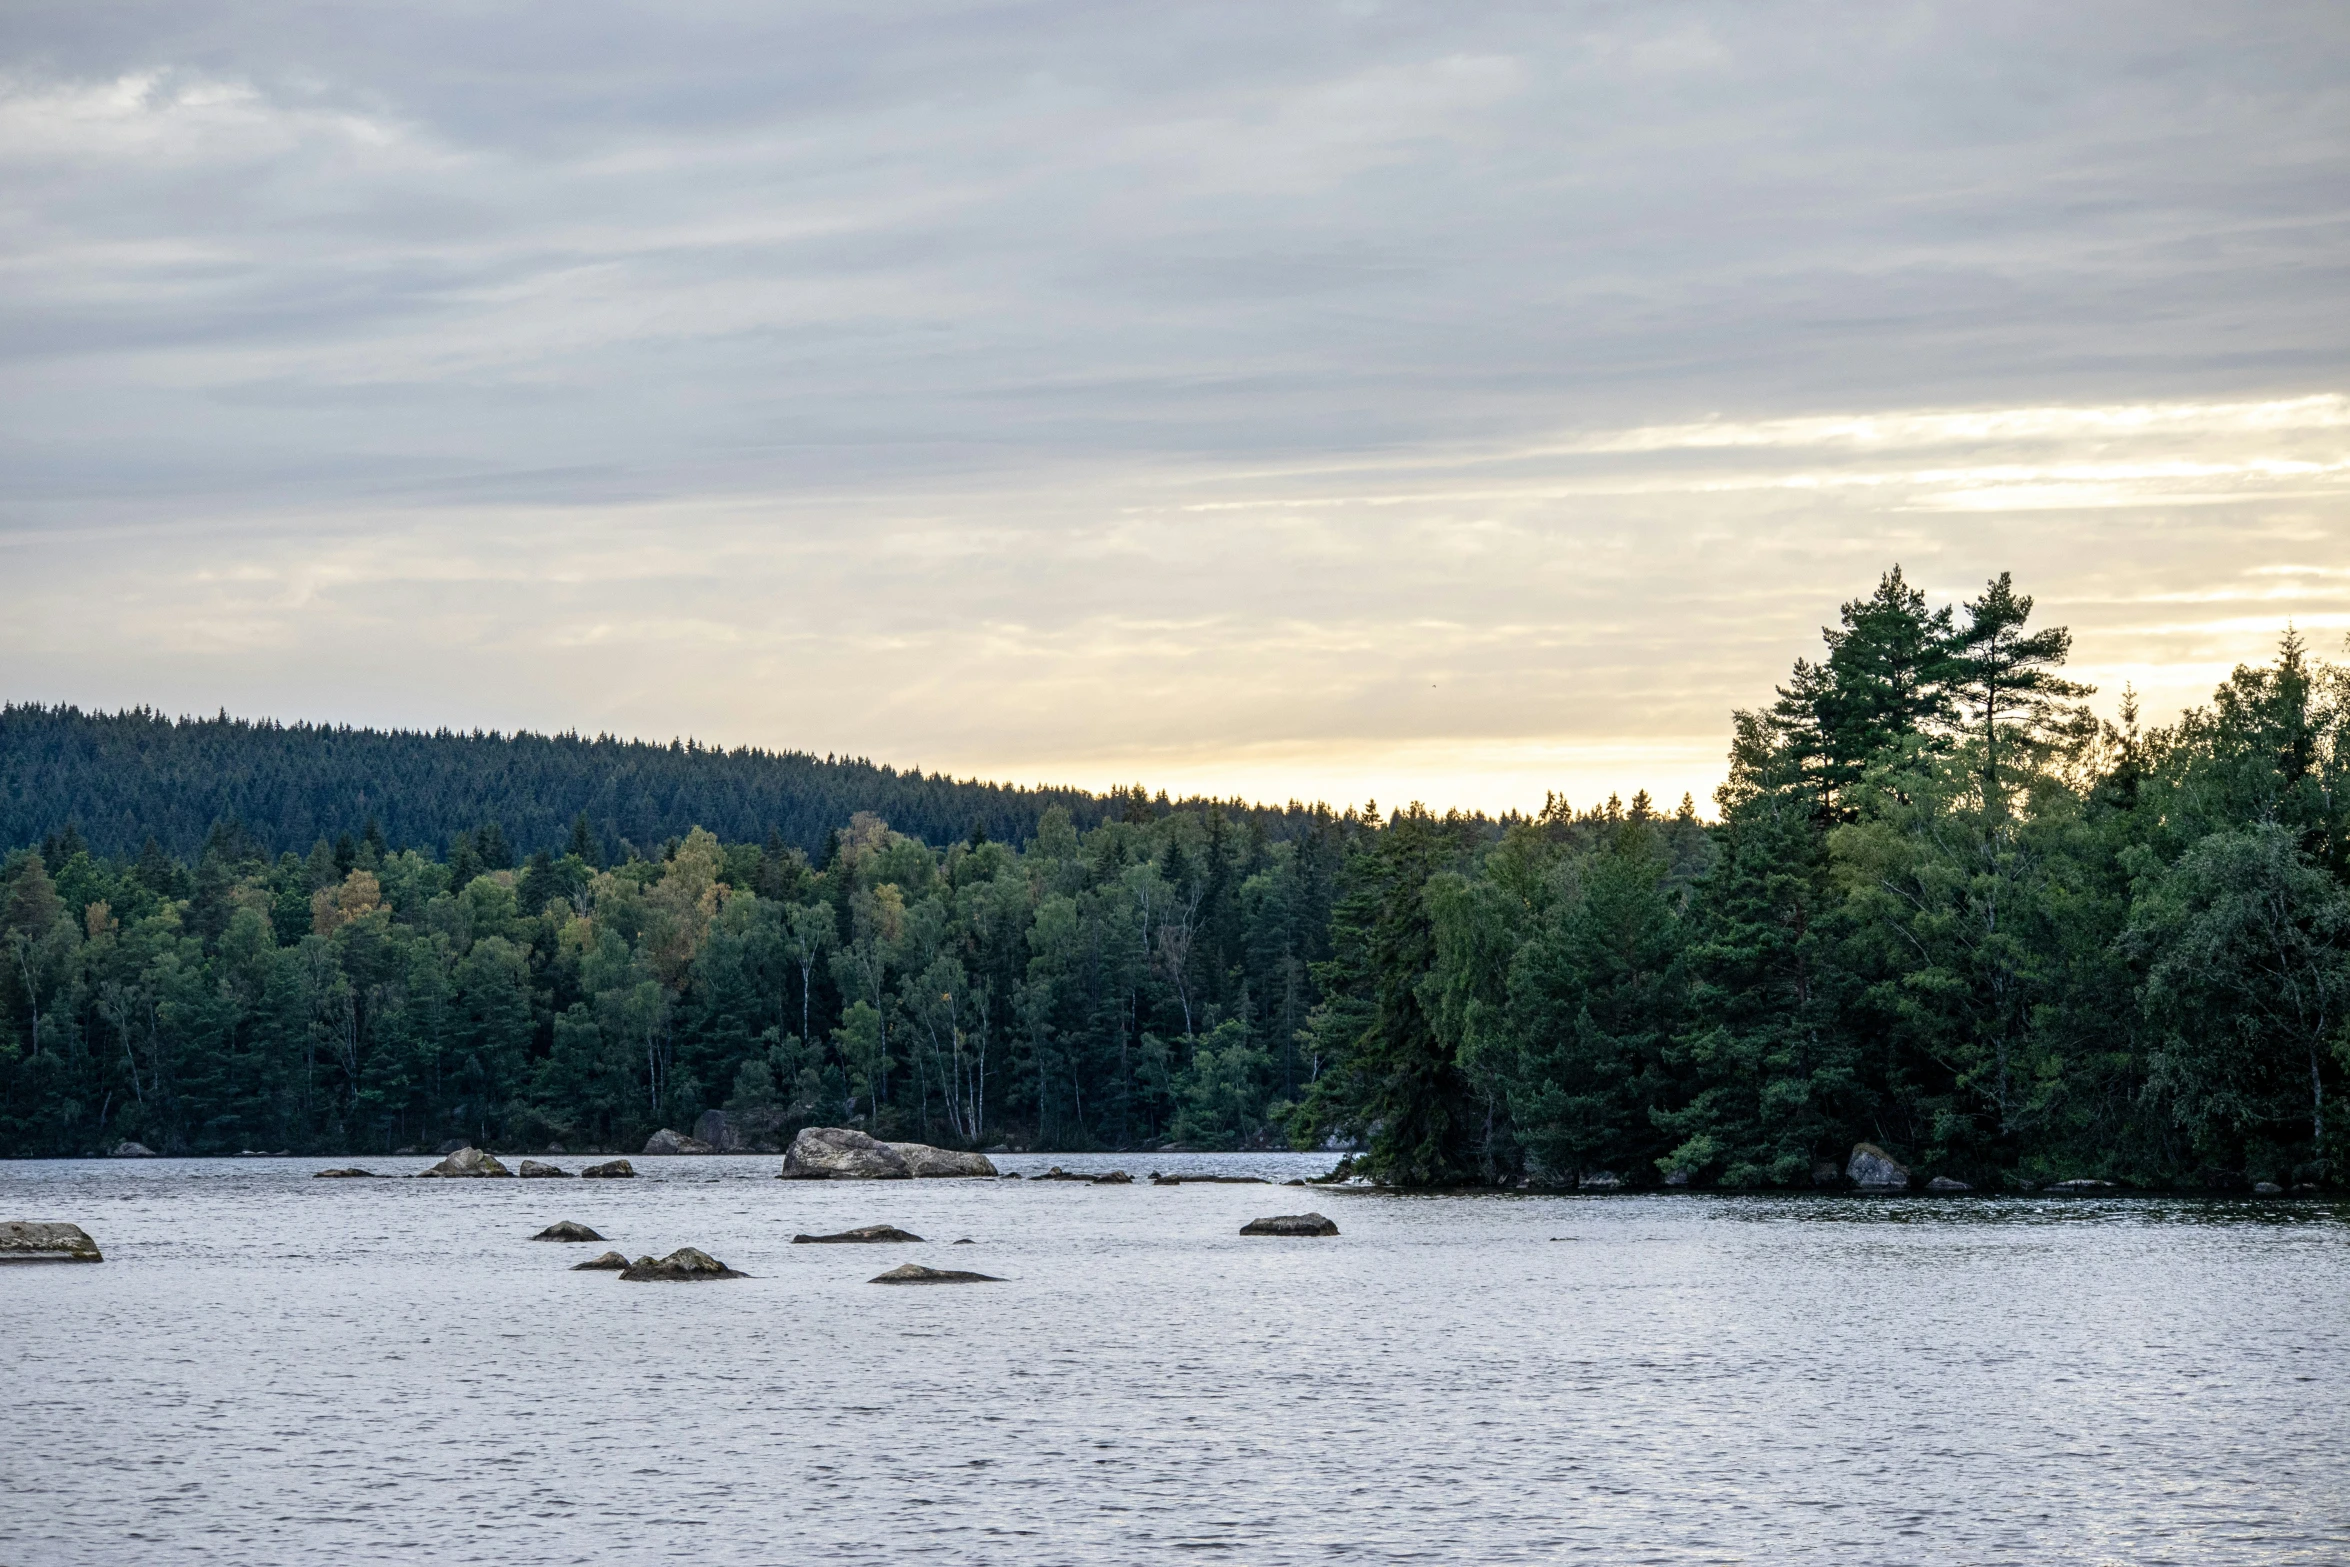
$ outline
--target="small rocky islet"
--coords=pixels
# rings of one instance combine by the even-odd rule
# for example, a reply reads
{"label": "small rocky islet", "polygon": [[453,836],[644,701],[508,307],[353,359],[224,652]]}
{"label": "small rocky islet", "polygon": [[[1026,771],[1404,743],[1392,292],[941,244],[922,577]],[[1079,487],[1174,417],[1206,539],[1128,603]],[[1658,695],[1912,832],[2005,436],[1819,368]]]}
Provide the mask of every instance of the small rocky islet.
{"label": "small rocky islet", "polygon": [[649,1256],[639,1257],[619,1272],[620,1280],[634,1282],[693,1282],[741,1278],[749,1276],[724,1264],[700,1249],[688,1246],[679,1248],[659,1260]]}
{"label": "small rocky islet", "polygon": [[828,1235],[796,1234],[791,1244],[862,1244],[885,1243],[920,1243],[923,1238],[905,1230],[886,1224],[874,1224]]}
{"label": "small rocky islet", "polygon": [[778,1179],[801,1180],[992,1178],[999,1174],[985,1154],[942,1149],[923,1144],[882,1141],[853,1128],[809,1127],[798,1133],[787,1151]]}
{"label": "small rocky islet", "polygon": [[1239,1234],[1246,1236],[1308,1237],[1326,1237],[1339,1235],[1339,1229],[1333,1221],[1317,1212],[1295,1215],[1277,1215],[1251,1220],[1240,1229]]}
{"label": "small rocky islet", "polygon": [[105,1260],[95,1241],[76,1224],[67,1221],[0,1221],[0,1260],[19,1261],[59,1261],[93,1263]]}
{"label": "small rocky islet", "polygon": [[936,1269],[916,1264],[903,1264],[871,1279],[868,1283],[894,1285],[1005,1282],[1000,1277],[969,1271]]}

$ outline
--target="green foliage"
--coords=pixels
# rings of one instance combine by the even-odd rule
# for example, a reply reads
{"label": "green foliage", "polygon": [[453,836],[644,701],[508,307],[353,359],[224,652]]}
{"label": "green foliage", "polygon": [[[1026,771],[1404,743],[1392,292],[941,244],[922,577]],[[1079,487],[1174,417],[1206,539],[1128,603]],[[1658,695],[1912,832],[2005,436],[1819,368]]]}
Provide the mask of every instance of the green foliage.
{"label": "green foliage", "polygon": [[[127,1136],[176,1152],[426,1149],[448,1139],[632,1147],[658,1125],[690,1127],[705,1108],[770,1112],[792,1125],[852,1121],[886,1134],[968,1146],[1001,1139],[1068,1147],[1143,1147],[1181,1133],[1228,1147],[1265,1141],[1284,1059],[1265,1039],[1293,1032],[1319,996],[1310,977],[1343,843],[1364,830],[1360,818],[1302,811],[1299,837],[1236,830],[1221,808],[1159,810],[1147,807],[1081,832],[1067,810],[1048,810],[1027,850],[977,834],[939,851],[861,811],[849,816],[820,872],[781,837],[732,845],[697,827],[665,843],[659,857],[538,850],[518,864],[502,833],[460,832],[444,857],[388,848],[378,833],[273,858],[242,828],[215,830],[192,866],[145,845],[134,860],[101,858],[70,828],[8,858],[0,887],[0,1152],[89,1153]],[[593,833],[573,831],[570,850],[597,849]]]}
{"label": "green foliage", "polygon": [[[2287,636],[2272,666],[2242,669],[2169,729],[2092,725],[2060,670],[2070,644],[2003,575],[1966,603],[1936,609],[1895,570],[1850,604],[1766,710],[1736,714],[1716,823],[1634,799],[1508,818],[1250,809],[1146,795],[1000,792],[850,763],[534,737],[388,736],[12,708],[0,713],[0,818],[20,845],[0,867],[0,1153],[87,1154],[128,1136],[171,1151],[424,1149],[451,1138],[625,1147],[713,1108],[968,1146],[1357,1146],[1357,1169],[1403,1185],[1573,1183],[1608,1171],[1628,1183],[1795,1189],[1836,1174],[1857,1140],[1978,1186],[2088,1175],[2143,1184],[2340,1179],[2332,1149],[2350,1036],[2350,677]],[[905,801],[922,832],[896,831],[872,805]]]}

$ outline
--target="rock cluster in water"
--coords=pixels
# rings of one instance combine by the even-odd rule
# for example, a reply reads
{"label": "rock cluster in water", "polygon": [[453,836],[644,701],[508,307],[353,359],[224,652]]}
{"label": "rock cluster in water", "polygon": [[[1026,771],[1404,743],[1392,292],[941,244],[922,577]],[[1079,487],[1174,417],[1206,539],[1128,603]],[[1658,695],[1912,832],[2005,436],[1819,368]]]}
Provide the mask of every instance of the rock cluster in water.
{"label": "rock cluster in water", "polygon": [[747,1277],[697,1248],[683,1247],[658,1260],[648,1256],[638,1258],[619,1273],[623,1281],[666,1281],[689,1282]]}
{"label": "rock cluster in water", "polygon": [[21,1221],[0,1221],[0,1259],[58,1260],[95,1263],[104,1259],[93,1239],[77,1225],[65,1222]]}
{"label": "rock cluster in water", "polygon": [[1067,1171],[1055,1165],[1044,1174],[1030,1177],[1035,1180],[1111,1185],[1132,1183],[1132,1177],[1121,1169],[1098,1174]]}
{"label": "rock cluster in water", "polygon": [[788,1150],[779,1179],[881,1179],[991,1177],[998,1173],[985,1155],[940,1149],[924,1144],[883,1142],[853,1128],[809,1127],[799,1133]]}
{"label": "rock cluster in water", "polygon": [[1317,1212],[1299,1215],[1279,1215],[1255,1219],[1243,1226],[1239,1233],[1245,1236],[1313,1237],[1335,1236],[1340,1232],[1333,1221]]}

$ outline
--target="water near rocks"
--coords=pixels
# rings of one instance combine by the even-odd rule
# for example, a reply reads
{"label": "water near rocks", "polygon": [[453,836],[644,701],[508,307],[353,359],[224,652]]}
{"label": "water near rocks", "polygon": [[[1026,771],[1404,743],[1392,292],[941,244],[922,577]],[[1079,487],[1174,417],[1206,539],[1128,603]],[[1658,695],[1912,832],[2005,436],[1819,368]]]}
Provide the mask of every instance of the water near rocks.
{"label": "water near rocks", "polygon": [[[768,1563],[1549,1562],[2259,1564],[2350,1559],[2350,1213],[2335,1204],[2078,1198],[1401,1197],[1316,1188],[1341,1235],[1300,1245],[1240,1236],[1269,1195],[1253,1185],[777,1181],[772,1157],[641,1159],[634,1182],[314,1181],[327,1159],[0,1164],[0,1217],[78,1221],[105,1250],[102,1266],[0,1265],[11,1426],[0,1453],[0,1561],[32,1567],[121,1563]],[[587,1223],[633,1257],[697,1246],[749,1276],[704,1289],[637,1288],[529,1237],[563,1217]],[[939,1238],[898,1255],[1003,1277],[976,1289],[871,1289],[872,1250],[791,1241],[878,1222]],[[1327,1168],[1328,1156],[997,1157],[1006,1170],[1300,1176]]]}

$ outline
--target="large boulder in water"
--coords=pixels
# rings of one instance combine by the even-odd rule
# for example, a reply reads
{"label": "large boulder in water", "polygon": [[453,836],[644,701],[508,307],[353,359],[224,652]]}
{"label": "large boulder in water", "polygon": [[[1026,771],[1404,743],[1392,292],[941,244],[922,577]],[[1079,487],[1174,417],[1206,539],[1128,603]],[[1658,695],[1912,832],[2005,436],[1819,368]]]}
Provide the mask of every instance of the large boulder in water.
{"label": "large boulder in water", "polygon": [[960,1152],[917,1143],[894,1142],[885,1144],[903,1159],[912,1178],[995,1177],[997,1170],[983,1153]]}
{"label": "large boulder in water", "polygon": [[420,1174],[419,1178],[511,1177],[512,1172],[492,1155],[478,1148],[462,1147],[448,1154],[439,1164]]}
{"label": "large boulder in water", "polygon": [[649,1138],[642,1152],[646,1155],[712,1154],[718,1151],[713,1146],[698,1139],[681,1134],[673,1129],[663,1128]]}
{"label": "large boulder in water", "polygon": [[119,1158],[151,1158],[158,1157],[155,1151],[136,1141],[124,1140],[116,1145],[110,1152],[110,1157]]}
{"label": "large boulder in water", "polygon": [[812,1127],[803,1129],[793,1140],[778,1179],[907,1179],[912,1174],[905,1159],[892,1145],[878,1141],[864,1132],[848,1128]]}
{"label": "large boulder in water", "polygon": [[68,1222],[0,1221],[0,1259],[58,1260],[96,1263],[104,1259],[93,1239],[77,1225]]}
{"label": "large boulder in water", "polygon": [[793,1238],[792,1244],[919,1243],[923,1238],[910,1232],[885,1224],[875,1224],[828,1235],[797,1234]]}
{"label": "large boulder in water", "polygon": [[568,1172],[556,1166],[525,1157],[519,1164],[519,1178],[569,1178]]}
{"label": "large boulder in water", "polygon": [[1883,1149],[1872,1143],[1855,1144],[1844,1172],[1857,1189],[1864,1191],[1895,1191],[1908,1189],[1911,1183],[1911,1173]]}
{"label": "large boulder in water", "polygon": [[728,1267],[698,1248],[682,1247],[660,1260],[642,1256],[619,1273],[623,1281],[696,1281],[739,1278],[748,1276]]}
{"label": "large boulder in water", "polygon": [[1340,1232],[1333,1221],[1317,1212],[1298,1215],[1281,1215],[1256,1219],[1243,1226],[1239,1233],[1243,1235],[1294,1237],[1318,1237],[1335,1236]]}
{"label": "large boulder in water", "polygon": [[595,1258],[573,1266],[572,1271],[624,1271],[629,1265],[628,1259],[617,1251],[606,1251]]}
{"label": "large boulder in water", "polygon": [[582,1178],[634,1178],[635,1173],[629,1161],[623,1157],[587,1167],[580,1172]]}
{"label": "large boulder in water", "polygon": [[904,1264],[868,1281],[877,1284],[948,1284],[1004,1281],[997,1277],[969,1271],[936,1269],[914,1264]]}
{"label": "large boulder in water", "polygon": [[591,1228],[573,1221],[559,1221],[531,1237],[533,1241],[556,1242],[601,1242],[606,1239]]}

